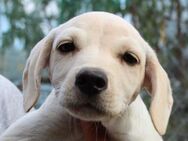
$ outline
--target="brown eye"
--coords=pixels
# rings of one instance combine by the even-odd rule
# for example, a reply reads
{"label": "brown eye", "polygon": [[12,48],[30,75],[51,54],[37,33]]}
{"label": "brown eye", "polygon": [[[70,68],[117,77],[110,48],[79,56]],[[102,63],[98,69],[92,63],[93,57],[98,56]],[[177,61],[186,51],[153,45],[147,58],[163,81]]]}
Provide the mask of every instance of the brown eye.
{"label": "brown eye", "polygon": [[62,53],[68,53],[74,51],[76,47],[75,47],[74,43],[70,42],[66,42],[68,43],[63,43],[59,45],[58,45],[57,49]]}
{"label": "brown eye", "polygon": [[139,59],[138,58],[135,54],[130,52],[126,52],[123,56],[123,60],[128,64],[133,66],[134,65],[135,65],[139,63]]}

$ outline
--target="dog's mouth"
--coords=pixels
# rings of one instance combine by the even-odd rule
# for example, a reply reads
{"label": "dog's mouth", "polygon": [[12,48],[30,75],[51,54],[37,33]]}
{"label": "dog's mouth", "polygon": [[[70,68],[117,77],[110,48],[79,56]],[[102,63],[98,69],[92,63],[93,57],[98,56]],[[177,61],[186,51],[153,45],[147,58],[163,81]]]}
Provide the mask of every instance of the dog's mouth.
{"label": "dog's mouth", "polygon": [[75,104],[71,104],[73,103],[64,105],[68,112],[73,116],[80,119],[90,121],[99,121],[101,120],[107,115],[105,111],[98,107],[93,105],[91,103]]}

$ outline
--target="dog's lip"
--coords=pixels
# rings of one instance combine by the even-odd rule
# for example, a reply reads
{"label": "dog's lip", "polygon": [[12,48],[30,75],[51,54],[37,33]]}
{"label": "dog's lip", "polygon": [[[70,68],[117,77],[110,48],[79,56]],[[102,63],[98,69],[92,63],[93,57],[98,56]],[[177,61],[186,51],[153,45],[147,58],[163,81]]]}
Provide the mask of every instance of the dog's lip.
{"label": "dog's lip", "polygon": [[72,103],[68,103],[70,104],[66,104],[66,108],[70,111],[74,112],[76,114],[77,113],[86,112],[90,112],[95,113],[99,115],[105,115],[106,114],[105,111],[102,110],[102,108],[100,108],[91,104],[92,103],[80,103],[82,104],[78,103],[80,104],[76,103],[78,104]]}
{"label": "dog's lip", "polygon": [[75,111],[79,112],[83,109],[89,109],[94,110],[100,112],[102,112],[102,110],[98,108],[97,107],[92,105],[93,104],[88,103],[85,103],[81,104],[69,104],[69,106],[68,107],[75,110]]}

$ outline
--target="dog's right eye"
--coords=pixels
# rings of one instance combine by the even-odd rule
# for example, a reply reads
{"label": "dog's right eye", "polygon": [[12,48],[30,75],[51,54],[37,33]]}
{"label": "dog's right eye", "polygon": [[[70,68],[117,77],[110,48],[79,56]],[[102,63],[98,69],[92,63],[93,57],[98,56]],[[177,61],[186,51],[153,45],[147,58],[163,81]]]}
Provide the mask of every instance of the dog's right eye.
{"label": "dog's right eye", "polygon": [[126,52],[122,57],[125,62],[130,65],[133,66],[137,64],[139,64],[139,62],[140,62],[138,58],[134,53],[130,52]]}
{"label": "dog's right eye", "polygon": [[66,43],[61,43],[61,44],[57,46],[57,50],[62,53],[68,53],[74,51],[76,47],[75,46],[73,42],[68,42]]}

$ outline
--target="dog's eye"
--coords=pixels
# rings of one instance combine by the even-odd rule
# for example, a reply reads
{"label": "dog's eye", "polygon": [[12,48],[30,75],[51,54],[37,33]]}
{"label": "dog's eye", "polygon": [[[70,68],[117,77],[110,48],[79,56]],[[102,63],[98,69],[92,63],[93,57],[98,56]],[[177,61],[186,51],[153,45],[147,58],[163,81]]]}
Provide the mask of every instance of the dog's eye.
{"label": "dog's eye", "polygon": [[128,64],[133,66],[134,65],[138,64],[139,63],[139,59],[138,58],[134,53],[130,52],[126,52],[123,56],[123,60]]}
{"label": "dog's eye", "polygon": [[70,42],[66,42],[68,43],[61,43],[60,46],[59,44],[57,48],[59,52],[60,51],[62,53],[67,53],[71,52],[75,50],[75,46],[74,43]]}

